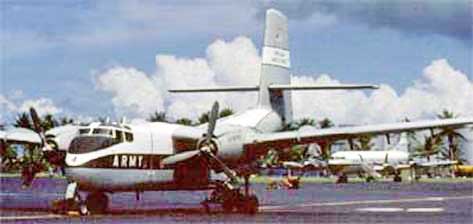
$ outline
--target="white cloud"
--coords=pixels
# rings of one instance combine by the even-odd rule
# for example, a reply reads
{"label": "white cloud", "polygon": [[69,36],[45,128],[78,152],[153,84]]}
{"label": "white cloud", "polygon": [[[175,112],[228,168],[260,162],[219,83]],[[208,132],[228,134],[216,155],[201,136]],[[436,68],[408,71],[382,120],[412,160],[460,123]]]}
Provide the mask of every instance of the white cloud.
{"label": "white cloud", "polygon": [[163,109],[163,101],[162,94],[152,78],[148,77],[145,73],[134,68],[114,67],[97,76],[96,79],[96,87],[100,90],[109,92],[113,95],[112,100],[113,105],[115,106],[116,114],[132,116],[133,117],[140,117],[146,116],[154,111]]}
{"label": "white cloud", "polygon": [[[203,112],[208,111],[213,101],[218,100],[224,107],[228,106],[239,112],[255,104],[257,100],[255,93],[220,93],[168,94],[166,90],[170,88],[178,88],[235,85],[254,85],[258,84],[260,58],[258,50],[247,37],[238,37],[230,41],[217,40],[207,48],[205,57],[199,58],[180,58],[170,55],[156,55],[157,71],[152,75],[147,75],[135,69],[117,67],[109,70],[97,76],[98,89],[111,93],[114,105],[123,113],[130,113],[142,118],[157,110],[164,110],[172,118],[187,117],[194,119]],[[293,92],[293,106],[295,118],[309,117],[320,119],[327,117],[332,119],[339,124],[362,124],[399,121],[407,117],[413,119],[431,118],[444,109],[450,110],[457,114],[473,116],[473,82],[468,79],[466,74],[456,70],[444,59],[434,61],[424,69],[422,77],[414,82],[401,93],[397,93],[393,88],[388,85],[382,84],[378,90],[370,91],[305,91]],[[317,76],[292,76],[292,82],[296,84],[308,83],[327,84],[336,84],[340,82],[325,74]]]}
{"label": "white cloud", "polygon": [[[209,110],[215,99],[222,103],[221,108],[230,107],[236,110],[241,110],[252,105],[256,102],[255,94],[228,93],[168,94],[167,89],[173,88],[202,87],[226,85],[257,85],[260,58],[253,43],[247,37],[238,37],[229,42],[218,40],[211,44],[207,49],[205,58],[180,58],[168,55],[156,55],[156,61],[157,69],[155,74],[147,75],[132,68],[115,67],[96,76],[97,89],[113,94],[112,101],[117,109],[117,115],[131,115],[131,117],[146,117],[153,112],[165,110],[171,118],[188,117],[195,119],[202,113]],[[152,103],[151,97],[155,99]]]}
{"label": "white cloud", "polygon": [[[423,74],[421,80],[416,80],[413,85],[406,88],[404,92],[400,95],[392,88],[387,85],[381,85],[379,89],[371,92],[351,91],[297,92],[293,93],[296,116],[300,117],[309,116],[319,118],[327,117],[333,119],[338,123],[360,124],[386,122],[394,122],[406,118],[414,119],[431,118],[445,109],[464,116],[473,116],[473,97],[473,82],[467,78],[467,75],[451,67],[447,60],[441,59],[434,61],[423,70]],[[335,83],[338,81],[332,80],[329,76],[323,75],[316,79],[312,77],[293,77],[293,82],[298,83]]]}
{"label": "white cloud", "polygon": [[47,114],[51,114],[54,115],[62,112],[62,109],[57,107],[51,99],[47,98],[41,98],[37,99],[33,99],[25,100],[18,108],[18,112],[28,112],[31,107],[35,108],[39,116],[43,116]]}
{"label": "white cloud", "polygon": [[51,99],[47,98],[29,99],[23,100],[22,93],[21,91],[15,91],[12,95],[12,97],[7,97],[3,95],[0,95],[0,123],[6,123],[6,121],[13,118],[18,113],[26,112],[29,113],[29,109],[34,106],[39,116],[43,116],[47,114],[51,114],[55,115],[64,111],[61,108],[57,107]]}

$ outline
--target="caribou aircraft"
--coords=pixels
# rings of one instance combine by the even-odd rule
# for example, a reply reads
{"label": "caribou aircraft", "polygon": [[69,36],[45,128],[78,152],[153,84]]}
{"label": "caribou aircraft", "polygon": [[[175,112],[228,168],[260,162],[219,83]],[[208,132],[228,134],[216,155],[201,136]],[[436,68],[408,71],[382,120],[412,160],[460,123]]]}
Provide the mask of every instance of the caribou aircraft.
{"label": "caribou aircraft", "polygon": [[414,178],[415,172],[418,168],[425,169],[450,166],[457,164],[457,161],[448,160],[436,161],[424,161],[414,158],[415,154],[409,152],[409,145],[407,135],[406,133],[401,133],[399,142],[395,146],[388,145],[385,150],[373,150],[351,151],[340,151],[333,153],[331,157],[328,161],[327,166],[331,173],[338,176],[337,183],[348,183],[348,175],[353,174],[361,176],[366,176],[366,181],[369,182],[377,178],[380,178],[384,176],[393,176],[393,182],[402,182],[401,173],[402,170],[407,170],[411,171],[411,178]]}
{"label": "caribou aircraft", "polygon": [[[193,92],[258,91],[258,103],[252,108],[222,119],[218,119],[218,103],[213,104],[208,124],[195,127],[157,122],[135,125],[123,123],[112,124],[96,123],[86,126],[75,127],[77,131],[69,144],[63,163],[64,173],[68,181],[64,200],[54,203],[54,208],[59,210],[78,209],[81,214],[106,212],[109,200],[107,194],[127,191],[136,192],[137,196],[144,191],[189,190],[211,190],[210,198],[205,203],[220,203],[224,211],[234,211],[246,213],[257,213],[259,204],[257,196],[250,193],[248,177],[255,172],[256,160],[271,149],[283,149],[297,144],[324,143],[341,139],[353,138],[366,134],[384,134],[394,132],[411,131],[446,127],[459,128],[473,123],[473,119],[452,119],[373,125],[305,131],[281,131],[286,123],[292,120],[291,97],[290,90],[307,90],[372,89],[377,87],[372,85],[290,85],[290,56],[288,40],[287,18],[277,10],[269,9],[266,13],[264,40],[259,85],[251,86],[196,88],[170,90],[170,92]],[[54,152],[53,146],[56,136],[47,136],[39,130],[39,141],[35,142]],[[85,200],[81,199],[79,192],[89,192]]]}

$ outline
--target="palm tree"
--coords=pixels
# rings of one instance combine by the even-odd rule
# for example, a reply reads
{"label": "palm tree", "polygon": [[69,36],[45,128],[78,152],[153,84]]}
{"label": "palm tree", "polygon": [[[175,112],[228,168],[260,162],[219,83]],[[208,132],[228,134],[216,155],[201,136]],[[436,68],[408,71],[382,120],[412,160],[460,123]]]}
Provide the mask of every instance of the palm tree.
{"label": "palm tree", "polygon": [[46,131],[55,127],[59,125],[59,122],[55,120],[52,114],[48,114],[44,116],[41,122],[41,126],[44,131]]}
{"label": "palm tree", "polygon": [[324,118],[324,119],[318,122],[318,124],[321,129],[333,127],[334,125],[334,123],[328,118]]}
{"label": "palm tree", "polygon": [[28,113],[24,112],[20,114],[19,114],[16,119],[14,125],[16,127],[26,128],[29,129],[34,130],[32,122]]}
{"label": "palm tree", "polygon": [[74,119],[72,118],[70,118],[66,116],[63,116],[65,117],[60,118],[59,122],[61,126],[62,125],[72,124],[74,123]]}
{"label": "palm tree", "polygon": [[354,150],[372,150],[370,149],[374,146],[374,142],[373,144],[372,141],[373,137],[374,136],[366,134],[368,135],[363,135],[357,138],[357,143],[354,144]]}
{"label": "palm tree", "polygon": [[[459,160],[459,140],[461,139],[465,139],[465,137],[454,129],[455,128],[449,127],[445,127],[447,128],[442,128],[442,130],[438,135],[443,137],[447,137],[448,141],[448,158],[451,160]],[[442,113],[438,114],[437,117],[441,119],[447,119],[459,117],[452,112],[447,110],[443,110]]]}
{"label": "palm tree", "polygon": [[178,124],[189,126],[192,126],[193,124],[192,120],[191,120],[187,118],[179,118],[181,119],[177,119],[175,123]]}
{"label": "palm tree", "polygon": [[219,114],[220,119],[221,118],[229,116],[234,114],[234,111],[230,108],[224,108],[226,109],[221,110]]}
{"label": "palm tree", "polygon": [[152,114],[151,114],[147,120],[151,122],[167,122],[166,115],[166,113],[164,112],[160,112],[156,111]]}
{"label": "palm tree", "polygon": [[413,147],[415,153],[412,155],[419,156],[425,156],[429,162],[430,160],[430,156],[437,153],[441,150],[443,143],[441,136],[437,134],[438,135],[432,135],[428,137],[425,137],[425,142],[426,143],[422,144],[417,141],[417,144]]}
{"label": "palm tree", "polygon": [[209,120],[210,112],[208,111],[203,113],[199,116],[198,121],[198,123],[201,124],[207,123]]}

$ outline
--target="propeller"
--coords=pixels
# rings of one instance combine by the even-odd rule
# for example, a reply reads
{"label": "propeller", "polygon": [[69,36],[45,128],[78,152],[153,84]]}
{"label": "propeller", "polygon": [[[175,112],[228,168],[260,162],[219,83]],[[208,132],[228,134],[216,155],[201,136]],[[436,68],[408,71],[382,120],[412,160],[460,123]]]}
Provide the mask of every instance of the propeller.
{"label": "propeller", "polygon": [[377,172],[376,171],[371,165],[364,161],[364,160],[361,154],[359,154],[359,155],[361,162],[361,167],[365,173],[366,173],[370,176],[376,178],[381,178],[382,176]]}
{"label": "propeller", "polygon": [[231,182],[235,183],[239,183],[238,177],[234,171],[230,169],[227,165],[216,156],[217,146],[213,143],[214,133],[217,121],[219,114],[219,106],[218,102],[215,102],[212,107],[210,114],[206,133],[202,140],[200,140],[199,148],[195,150],[182,152],[168,157],[162,160],[161,164],[165,166],[174,164],[185,161],[192,158],[196,156],[205,156],[209,162],[213,162],[220,167],[223,172],[230,178]]}
{"label": "propeller", "polygon": [[30,108],[30,116],[33,123],[34,130],[40,138],[41,142],[40,148],[41,146],[42,155],[35,158],[32,153],[31,158],[26,161],[26,166],[22,169],[23,185],[26,186],[30,186],[36,174],[40,172],[45,169],[45,166],[42,164],[43,158],[51,164],[60,168],[62,173],[64,173],[65,153],[58,150],[56,143],[46,137],[45,132],[41,125],[41,121],[39,116],[34,108]]}

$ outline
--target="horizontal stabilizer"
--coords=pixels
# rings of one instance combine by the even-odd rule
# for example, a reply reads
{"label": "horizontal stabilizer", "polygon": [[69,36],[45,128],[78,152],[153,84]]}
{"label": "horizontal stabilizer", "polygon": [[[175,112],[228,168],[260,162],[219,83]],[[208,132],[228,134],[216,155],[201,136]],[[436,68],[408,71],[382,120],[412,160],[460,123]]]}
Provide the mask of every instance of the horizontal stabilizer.
{"label": "horizontal stabilizer", "polygon": [[375,85],[362,84],[362,85],[341,84],[333,85],[282,85],[278,85],[274,84],[267,87],[271,90],[341,90],[362,89],[378,89],[379,87]]}
{"label": "horizontal stabilizer", "polygon": [[[360,85],[343,84],[331,85],[295,85],[287,84],[289,85],[276,84],[272,84],[268,86],[268,90],[343,90],[366,89],[378,89],[379,87],[375,85],[362,84]],[[178,89],[171,89],[167,91],[174,93],[211,92],[221,92],[244,91],[258,91],[259,87],[257,86],[227,86],[223,87],[209,87]]]}
{"label": "horizontal stabilizer", "polygon": [[172,89],[168,90],[169,92],[174,93],[183,93],[202,92],[221,92],[240,91],[256,91],[259,89],[258,86],[227,86],[225,87],[209,87],[197,88],[177,89]]}

